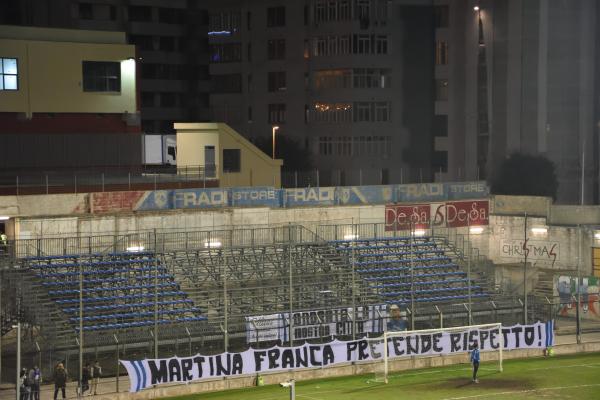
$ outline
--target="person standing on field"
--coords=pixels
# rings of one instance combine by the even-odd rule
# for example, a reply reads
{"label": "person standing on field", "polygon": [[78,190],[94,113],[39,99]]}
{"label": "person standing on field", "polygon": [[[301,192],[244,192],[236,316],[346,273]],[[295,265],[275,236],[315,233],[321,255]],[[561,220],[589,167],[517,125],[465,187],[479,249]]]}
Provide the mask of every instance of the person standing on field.
{"label": "person standing on field", "polygon": [[475,383],[479,383],[477,376],[480,360],[480,354],[477,341],[476,343],[475,341],[474,346],[474,347],[470,354],[470,360],[472,364],[473,368],[473,374],[472,381]]}
{"label": "person standing on field", "polygon": [[93,395],[97,395],[97,387],[100,380],[102,374],[102,370],[99,362],[96,360],[94,363],[93,367],[91,369],[92,387],[89,394],[93,393]]}

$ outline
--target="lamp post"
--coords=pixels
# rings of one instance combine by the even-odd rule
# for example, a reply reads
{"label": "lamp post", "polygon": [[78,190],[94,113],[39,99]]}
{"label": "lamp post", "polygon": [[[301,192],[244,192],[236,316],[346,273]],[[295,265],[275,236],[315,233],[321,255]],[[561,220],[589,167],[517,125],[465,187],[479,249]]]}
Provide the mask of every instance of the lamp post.
{"label": "lamp post", "polygon": [[272,158],[275,159],[275,152],[276,136],[276,132],[279,128],[280,127],[276,125],[272,127]]}

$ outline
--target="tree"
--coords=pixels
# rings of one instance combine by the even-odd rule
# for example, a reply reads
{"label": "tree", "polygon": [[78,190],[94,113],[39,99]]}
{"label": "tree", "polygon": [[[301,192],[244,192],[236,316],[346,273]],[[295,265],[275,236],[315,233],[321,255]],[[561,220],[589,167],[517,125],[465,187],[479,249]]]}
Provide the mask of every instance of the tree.
{"label": "tree", "polygon": [[[296,171],[307,170],[311,168],[311,155],[307,148],[301,146],[299,142],[285,135],[278,134],[276,137],[276,150],[275,155],[277,159],[283,159],[283,169],[289,171]],[[257,147],[270,156],[272,155],[272,137],[258,137],[254,142]]]}
{"label": "tree", "polygon": [[551,197],[555,200],[558,187],[558,183],[554,163],[543,156],[536,156],[520,153],[513,153],[501,163],[491,178],[491,190],[492,194],[510,195],[519,195],[542,196]]}

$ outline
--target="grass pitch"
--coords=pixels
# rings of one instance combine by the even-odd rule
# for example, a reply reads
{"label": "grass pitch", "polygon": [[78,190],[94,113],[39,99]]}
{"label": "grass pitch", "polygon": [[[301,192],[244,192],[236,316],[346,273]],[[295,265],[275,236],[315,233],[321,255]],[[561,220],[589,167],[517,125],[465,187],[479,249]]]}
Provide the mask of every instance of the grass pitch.
{"label": "grass pitch", "polygon": [[[299,382],[296,385],[296,399],[301,400],[353,400],[430,399],[440,400],[485,399],[572,399],[576,400],[593,399],[600,399],[600,352],[582,355],[505,361],[503,373],[497,372],[497,363],[481,363],[478,384],[472,383],[470,378],[471,370],[467,363],[448,367],[391,372],[388,385],[373,381],[373,375],[357,376]],[[275,385],[220,392],[198,394],[172,398],[170,400],[280,400],[289,399],[289,390]]]}

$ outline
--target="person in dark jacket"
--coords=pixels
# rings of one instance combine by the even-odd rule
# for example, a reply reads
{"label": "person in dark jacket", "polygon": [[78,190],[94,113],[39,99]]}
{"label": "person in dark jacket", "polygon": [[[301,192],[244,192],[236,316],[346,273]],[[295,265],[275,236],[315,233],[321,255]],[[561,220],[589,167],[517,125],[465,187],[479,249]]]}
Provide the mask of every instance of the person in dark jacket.
{"label": "person in dark jacket", "polygon": [[19,383],[20,387],[20,400],[29,400],[31,389],[29,381],[28,373],[26,368],[22,368],[20,375]]}
{"label": "person in dark jacket", "polygon": [[53,378],[55,386],[54,395],[54,400],[57,400],[57,396],[60,389],[62,392],[62,398],[65,399],[66,397],[66,392],[67,372],[62,363],[59,363],[54,370],[54,374]]}
{"label": "person in dark jacket", "polygon": [[40,385],[42,380],[40,367],[34,365],[34,368],[29,371],[29,380],[31,387],[31,391],[30,400],[40,400]]}
{"label": "person in dark jacket", "polygon": [[81,395],[84,396],[86,391],[89,390],[90,386],[89,385],[89,381],[91,377],[91,367],[89,363],[87,363],[83,369],[82,372],[82,377],[80,385],[81,389]]}

